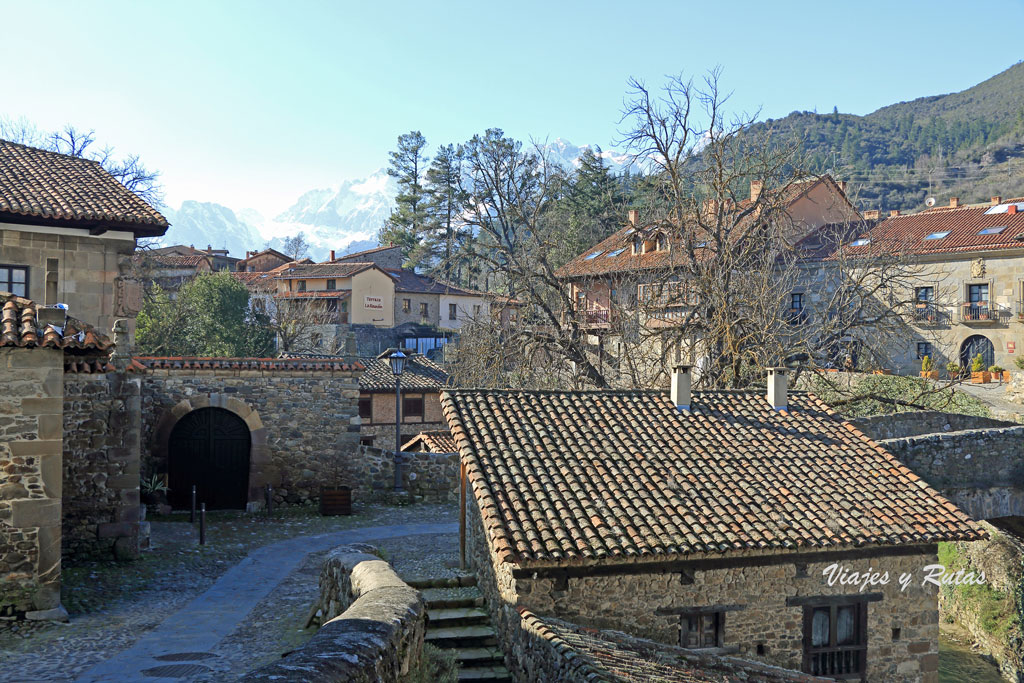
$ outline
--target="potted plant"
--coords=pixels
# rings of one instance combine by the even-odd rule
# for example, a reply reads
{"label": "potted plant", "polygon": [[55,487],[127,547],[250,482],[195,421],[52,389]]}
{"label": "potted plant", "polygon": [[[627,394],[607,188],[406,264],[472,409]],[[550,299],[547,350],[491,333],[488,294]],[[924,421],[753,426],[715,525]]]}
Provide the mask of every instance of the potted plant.
{"label": "potted plant", "polygon": [[989,372],[985,370],[984,361],[982,354],[978,353],[972,361],[971,370],[971,383],[986,383],[991,380],[991,376]]}
{"label": "potted plant", "polygon": [[946,366],[948,376],[951,380],[956,378],[960,375],[961,369],[958,363],[950,361]]}
{"label": "potted plant", "polygon": [[1001,366],[997,365],[991,365],[988,369],[991,374],[991,378],[995,381],[1000,382],[1004,381],[1004,370]]}
{"label": "potted plant", "polygon": [[920,376],[927,379],[936,380],[939,378],[939,374],[937,370],[933,369],[933,363],[931,359],[927,354],[922,359],[922,363]]}
{"label": "potted plant", "polygon": [[338,451],[320,456],[322,484],[320,489],[319,506],[320,514],[325,516],[346,515],[352,515],[352,501],[351,488],[347,483],[350,479],[346,461]]}
{"label": "potted plant", "polygon": [[140,519],[144,521],[146,513],[147,506],[157,506],[162,507],[167,506],[167,493],[170,489],[166,484],[166,475],[154,474],[148,479],[142,479],[140,483]]}
{"label": "potted plant", "polygon": [[978,317],[981,320],[989,320],[989,310],[987,301],[983,301],[978,304],[979,308]]}

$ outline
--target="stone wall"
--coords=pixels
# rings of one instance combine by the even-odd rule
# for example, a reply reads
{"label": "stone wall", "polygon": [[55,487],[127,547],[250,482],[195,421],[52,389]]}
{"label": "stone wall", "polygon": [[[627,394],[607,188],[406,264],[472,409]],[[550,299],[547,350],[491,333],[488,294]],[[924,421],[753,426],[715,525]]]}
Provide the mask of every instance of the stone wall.
{"label": "stone wall", "polygon": [[[416,453],[403,452],[401,456],[404,487],[415,500],[438,503],[458,502],[460,469],[458,454]],[[390,499],[394,488],[394,452],[374,447],[360,446],[347,456],[346,468],[350,475],[348,485],[352,486],[354,499],[360,501]]]}
{"label": "stone wall", "polygon": [[61,495],[63,352],[52,348],[0,348],[0,465],[0,614],[7,615],[18,613],[54,610],[60,606]]}
{"label": "stone wall", "polygon": [[243,681],[324,681],[404,681],[421,657],[425,633],[426,611],[421,594],[403,582],[386,561],[368,552],[368,546],[344,546],[334,550],[327,556],[321,573],[319,610],[327,621],[307,644],[288,655],[280,662],[265,666],[244,677]]}
{"label": "stone wall", "polygon": [[[395,393],[365,392],[361,396],[371,398],[371,418],[363,419],[360,429],[360,437],[372,437],[373,441],[371,445],[386,449],[395,449]],[[424,411],[423,417],[411,417],[403,414],[401,433],[403,440],[399,447],[423,431],[448,430],[448,425],[442,413],[439,392],[410,391],[402,390],[402,397],[423,397]]]}
{"label": "stone wall", "polygon": [[63,555],[66,561],[98,557],[128,559],[136,556],[140,548],[148,544],[148,524],[140,523],[140,475],[139,446],[141,422],[140,378],[121,373],[97,374],[70,374],[65,374],[64,401],[63,489],[64,493],[63,522]]}
{"label": "stone wall", "polygon": [[851,423],[874,440],[901,438],[937,433],[1014,426],[1014,423],[985,417],[935,411],[914,411],[851,419]]}
{"label": "stone wall", "polygon": [[878,442],[892,453],[898,460],[976,519],[1024,514],[1024,426],[1013,426],[969,430],[882,440]]}
{"label": "stone wall", "polygon": [[296,371],[277,367],[266,369],[230,369],[230,359],[225,359],[220,369],[151,369],[142,380],[143,427],[142,431],[143,475],[167,472],[167,441],[176,421],[193,409],[210,406],[235,412],[250,427],[252,439],[250,462],[249,500],[255,504],[262,504],[264,485],[274,486],[276,503],[282,504],[306,504],[318,499],[320,487],[325,484],[346,483],[341,461],[357,447],[359,434],[358,397],[358,369]]}
{"label": "stone wall", "polygon": [[[474,567],[503,643],[515,643],[519,626],[516,606],[592,628],[621,630],[638,637],[678,645],[681,610],[727,605],[723,643],[740,657],[792,669],[802,668],[803,607],[786,604],[791,598],[857,594],[857,586],[829,585],[821,572],[836,560],[852,571],[889,571],[890,584],[870,587],[865,593],[879,592],[881,598],[868,604],[868,680],[937,682],[938,650],[938,601],[936,588],[920,586],[921,568],[936,561],[935,546],[912,548],[913,554],[868,557],[851,554],[845,557],[828,553],[787,561],[784,554],[750,554],[732,565],[703,569],[704,564],[643,573],[642,566],[620,567],[621,573],[609,575],[584,574],[583,570],[546,576],[543,572],[514,575],[508,564],[496,564],[490,545],[483,543],[479,513],[470,511],[469,542]],[[902,592],[897,576],[910,571],[915,581]],[[516,661],[507,662],[519,676],[527,675]]]}

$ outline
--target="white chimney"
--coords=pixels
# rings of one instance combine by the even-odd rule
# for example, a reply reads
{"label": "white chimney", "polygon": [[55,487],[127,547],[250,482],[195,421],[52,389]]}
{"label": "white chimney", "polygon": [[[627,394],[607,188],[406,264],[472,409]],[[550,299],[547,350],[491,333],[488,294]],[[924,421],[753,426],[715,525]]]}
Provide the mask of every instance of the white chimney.
{"label": "white chimney", "polygon": [[678,364],[673,367],[671,375],[671,400],[678,410],[685,411],[689,411],[691,403],[692,366],[684,364]]}
{"label": "white chimney", "polygon": [[788,407],[788,375],[789,369],[784,367],[772,367],[767,370],[768,374],[767,379],[767,393],[766,398],[774,409],[779,410],[786,410]]}

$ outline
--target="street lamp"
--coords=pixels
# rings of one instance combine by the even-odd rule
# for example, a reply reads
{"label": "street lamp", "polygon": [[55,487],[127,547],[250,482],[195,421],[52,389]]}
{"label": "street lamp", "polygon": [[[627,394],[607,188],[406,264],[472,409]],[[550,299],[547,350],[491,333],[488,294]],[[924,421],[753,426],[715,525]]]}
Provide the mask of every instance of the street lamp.
{"label": "street lamp", "polygon": [[400,491],[403,489],[400,465],[400,459],[401,439],[400,435],[401,423],[401,376],[404,371],[407,360],[407,356],[401,350],[397,350],[389,356],[389,361],[396,383],[396,415],[394,469],[394,487],[395,491]]}

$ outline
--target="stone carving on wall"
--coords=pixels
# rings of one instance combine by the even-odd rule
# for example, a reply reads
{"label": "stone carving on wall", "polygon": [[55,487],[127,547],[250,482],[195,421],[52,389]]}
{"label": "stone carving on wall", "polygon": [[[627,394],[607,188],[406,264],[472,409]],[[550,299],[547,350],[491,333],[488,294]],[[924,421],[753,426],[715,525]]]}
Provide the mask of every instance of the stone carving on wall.
{"label": "stone carving on wall", "polygon": [[114,316],[136,317],[141,310],[143,303],[143,293],[141,281],[120,276],[115,279],[115,297]]}
{"label": "stone carving on wall", "polygon": [[985,276],[986,266],[983,258],[976,258],[971,263],[971,276],[974,278],[980,278]]}

